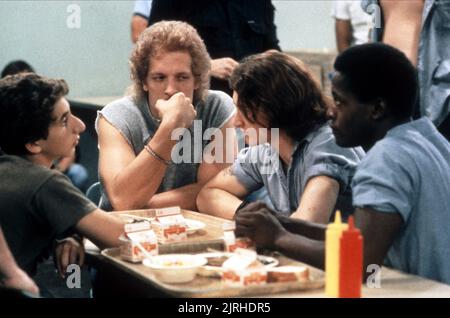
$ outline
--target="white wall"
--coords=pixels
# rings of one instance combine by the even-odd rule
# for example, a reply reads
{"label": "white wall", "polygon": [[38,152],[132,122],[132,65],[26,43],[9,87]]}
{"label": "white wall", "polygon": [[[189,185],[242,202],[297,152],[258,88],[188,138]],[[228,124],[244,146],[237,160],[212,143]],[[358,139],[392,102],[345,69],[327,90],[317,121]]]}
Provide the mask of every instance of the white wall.
{"label": "white wall", "polygon": [[325,1],[311,0],[272,0],[276,9],[275,16],[275,22],[277,26],[277,30],[282,50],[312,49],[315,50],[335,50],[334,21],[330,14],[331,10],[332,0]]}
{"label": "white wall", "polygon": [[[130,39],[130,22],[134,1],[0,1],[0,69],[13,59],[25,59],[40,73],[52,77],[66,78],[71,89],[70,97],[79,97],[121,95],[129,83],[128,58],[132,47]],[[333,24],[329,14],[331,1],[275,1],[276,12],[275,16],[281,46],[283,50],[304,49],[334,49]],[[77,4],[81,10],[80,28],[69,28],[66,23],[71,14],[66,11],[70,4]]]}

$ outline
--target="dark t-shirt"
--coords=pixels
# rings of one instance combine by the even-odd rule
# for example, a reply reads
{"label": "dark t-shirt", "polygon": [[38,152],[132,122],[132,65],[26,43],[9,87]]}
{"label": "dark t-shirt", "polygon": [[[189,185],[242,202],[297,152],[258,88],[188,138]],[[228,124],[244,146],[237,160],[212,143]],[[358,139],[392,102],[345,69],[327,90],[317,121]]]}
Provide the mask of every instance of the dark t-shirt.
{"label": "dark t-shirt", "polygon": [[80,219],[96,209],[95,205],[90,201],[76,188],[71,184],[69,179],[60,172],[36,165],[20,157],[0,154],[0,223],[9,246],[19,266],[30,274],[34,274],[37,262],[42,254],[46,252],[55,238],[70,234]]}

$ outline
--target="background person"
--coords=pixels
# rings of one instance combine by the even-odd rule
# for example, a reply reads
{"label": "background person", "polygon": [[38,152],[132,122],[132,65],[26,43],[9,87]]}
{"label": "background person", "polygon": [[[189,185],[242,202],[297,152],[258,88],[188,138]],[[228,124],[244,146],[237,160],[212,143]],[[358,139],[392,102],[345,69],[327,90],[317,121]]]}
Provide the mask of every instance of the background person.
{"label": "background person", "polygon": [[372,22],[372,18],[370,15],[363,11],[360,1],[350,0],[337,0],[332,2],[332,16],[335,20],[335,33],[338,52],[341,53],[350,46],[363,44],[369,42]]}

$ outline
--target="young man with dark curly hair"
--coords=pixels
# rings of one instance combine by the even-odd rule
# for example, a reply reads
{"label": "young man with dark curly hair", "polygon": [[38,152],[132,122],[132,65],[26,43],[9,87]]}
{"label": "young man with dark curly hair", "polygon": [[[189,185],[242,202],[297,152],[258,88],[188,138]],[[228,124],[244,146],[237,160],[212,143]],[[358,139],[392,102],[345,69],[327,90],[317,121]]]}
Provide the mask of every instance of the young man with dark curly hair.
{"label": "young man with dark curly hair", "polygon": [[[100,210],[69,182],[71,181],[58,171],[50,169],[55,160],[73,153],[85,126],[81,120],[71,114],[69,103],[64,97],[68,92],[66,81],[47,78],[31,73],[24,73],[5,77],[0,80],[0,212],[0,224],[13,255],[19,266],[32,276],[41,255],[47,251],[54,239],[66,237],[75,233],[88,238],[101,247],[119,246],[118,238],[123,231],[123,224],[121,220]],[[72,241],[59,248],[58,264],[60,273],[65,273],[65,267],[71,263],[82,262],[83,255],[79,253],[81,247]]]}
{"label": "young man with dark curly hair", "polygon": [[[197,198],[197,204],[200,211],[231,219],[235,211],[249,193],[265,186],[272,206],[279,213],[283,215],[326,224],[337,207],[347,214],[351,213],[351,193],[349,185],[357,164],[364,155],[362,148],[341,148],[336,144],[326,118],[327,101],[307,69],[299,60],[286,54],[274,51],[252,56],[244,60],[234,71],[231,78],[231,85],[234,91],[233,97],[238,110],[235,120],[235,126],[242,129],[250,147],[242,150],[234,164],[219,174],[204,187]],[[252,131],[259,139],[252,141]],[[267,141],[261,138],[266,130]]]}

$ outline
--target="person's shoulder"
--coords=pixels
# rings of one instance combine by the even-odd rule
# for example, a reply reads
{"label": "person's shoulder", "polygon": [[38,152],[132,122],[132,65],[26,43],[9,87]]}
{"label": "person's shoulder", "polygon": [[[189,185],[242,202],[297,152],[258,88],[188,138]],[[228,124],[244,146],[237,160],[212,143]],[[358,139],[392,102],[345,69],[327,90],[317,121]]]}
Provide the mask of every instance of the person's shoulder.
{"label": "person's shoulder", "polygon": [[328,124],[324,124],[314,131],[310,133],[307,137],[308,144],[305,147],[305,155],[306,157],[310,156],[314,158],[317,154],[321,154],[321,156],[336,156],[343,160],[358,162],[365,156],[364,150],[360,147],[340,147],[336,142],[335,138],[329,125]]}
{"label": "person's shoulder", "polygon": [[102,110],[103,111],[107,111],[119,109],[128,108],[134,108],[136,107],[136,103],[133,97],[131,96],[125,96],[123,97],[115,100],[107,104]]}
{"label": "person's shoulder", "polygon": [[[41,165],[35,164],[28,160],[18,156],[8,155],[0,155],[0,164],[3,168],[1,170],[5,173],[3,177],[7,175],[12,178],[15,178],[15,182],[26,182],[28,186],[34,187],[38,187],[59,172]],[[27,176],[24,179],[23,176]]]}
{"label": "person's shoulder", "polygon": [[269,157],[273,155],[277,152],[272,148],[270,144],[266,143],[265,144],[261,144],[244,148],[240,151],[238,155],[238,159],[246,162],[255,163],[259,162],[262,158]]}
{"label": "person's shoulder", "polygon": [[311,131],[305,138],[307,142],[307,148],[321,149],[324,148],[332,149],[337,148],[341,148],[335,143],[335,138],[329,125],[328,124],[324,124]]}
{"label": "person's shoulder", "polygon": [[212,90],[208,90],[205,98],[203,103],[199,103],[196,109],[198,113],[198,117],[204,121],[210,127],[219,127],[219,128],[233,116],[236,110],[236,109],[230,96],[224,92]]}
{"label": "person's shoulder", "polygon": [[227,103],[225,104],[233,103],[232,99],[229,95],[224,92],[216,90],[208,90],[206,94],[205,100],[205,104],[209,105],[210,104],[214,104]]}
{"label": "person's shoulder", "polygon": [[130,118],[141,117],[141,112],[135,99],[131,96],[126,96],[111,102],[104,107],[99,113],[104,116],[107,120],[116,122],[115,121],[119,120],[120,121],[130,119]]}

